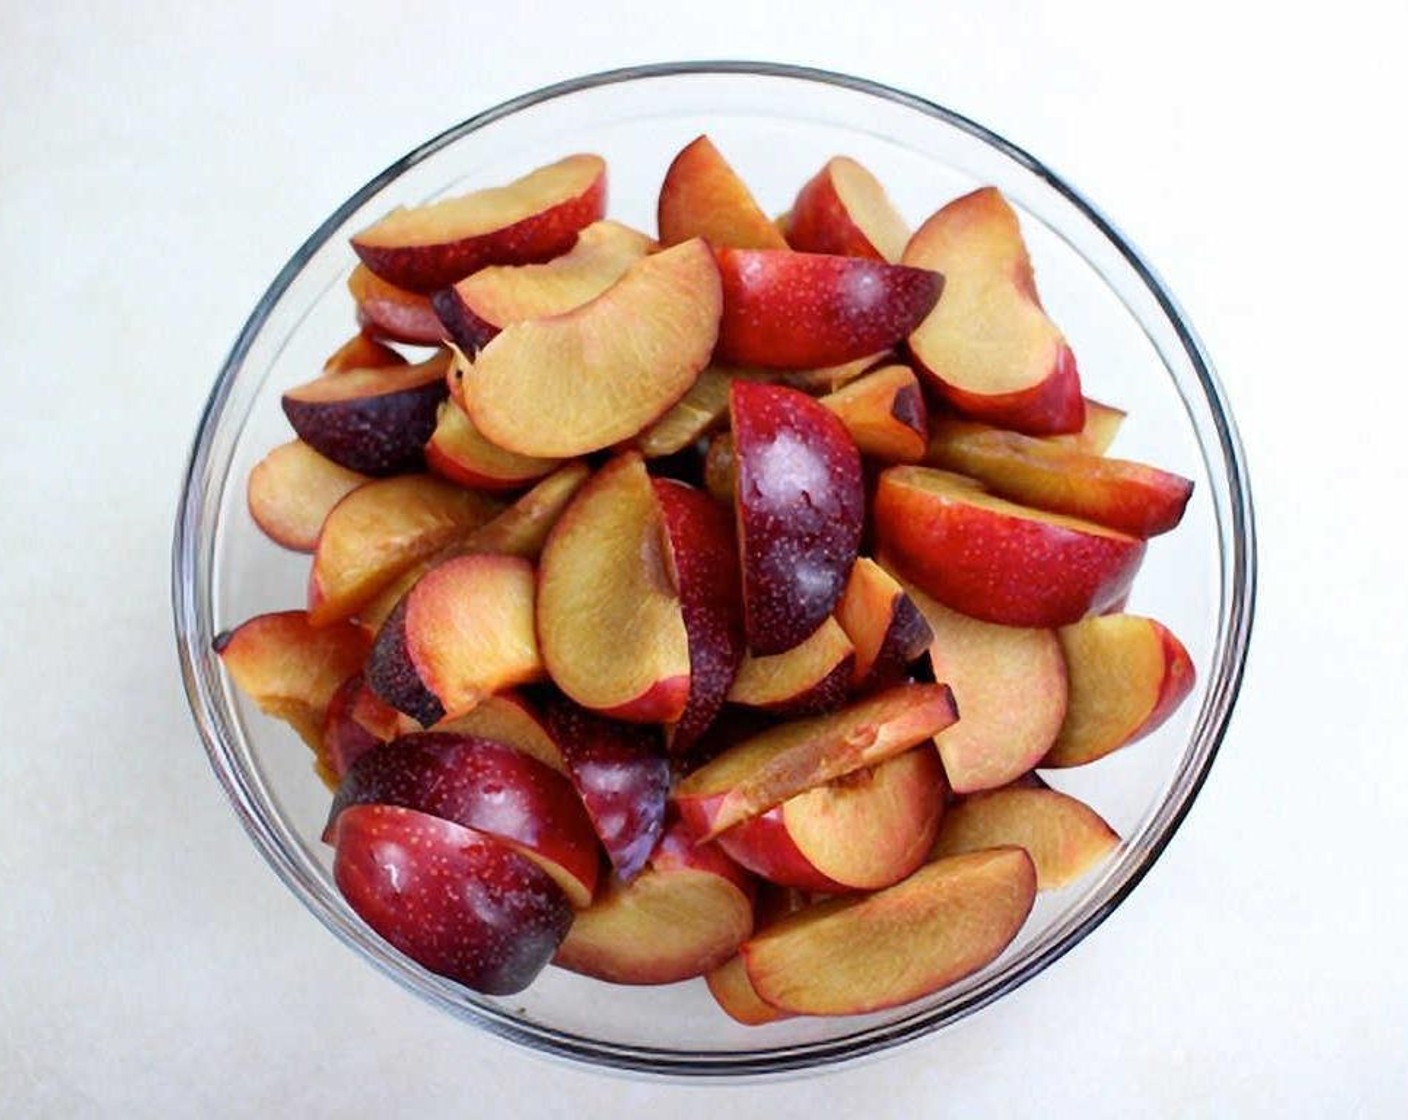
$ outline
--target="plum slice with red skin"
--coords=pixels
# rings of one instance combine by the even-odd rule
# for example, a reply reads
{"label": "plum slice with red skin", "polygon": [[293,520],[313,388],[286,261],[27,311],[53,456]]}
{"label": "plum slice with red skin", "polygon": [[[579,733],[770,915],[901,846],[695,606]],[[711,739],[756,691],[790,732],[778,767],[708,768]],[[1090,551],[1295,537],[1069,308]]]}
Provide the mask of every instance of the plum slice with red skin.
{"label": "plum slice with red skin", "polygon": [[414,810],[388,805],[359,805],[345,810],[337,820],[333,873],[336,884],[348,903],[377,934],[427,969],[485,994],[508,995],[525,989],[551,959],[570,928],[574,913],[566,895],[545,871],[504,844],[479,831]]}
{"label": "plum slice with red skin", "polygon": [[718,362],[786,369],[808,369],[837,365],[891,348],[919,325],[939,301],[944,279],[938,272],[855,257],[776,250],[716,249],[723,292],[723,310],[715,356]]}

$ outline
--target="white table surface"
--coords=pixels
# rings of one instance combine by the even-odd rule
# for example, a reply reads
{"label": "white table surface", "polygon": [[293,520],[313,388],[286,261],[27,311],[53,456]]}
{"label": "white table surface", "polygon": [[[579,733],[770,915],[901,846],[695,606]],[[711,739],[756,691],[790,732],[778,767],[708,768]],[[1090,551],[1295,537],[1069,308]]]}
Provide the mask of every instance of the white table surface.
{"label": "white table surface", "polygon": [[[1066,1115],[1395,1116],[1408,1104],[1408,873],[1404,524],[1406,255],[1401,113],[1408,96],[1394,5],[1324,4],[1317,19],[1225,0],[1162,5],[943,2],[911,6],[807,3],[614,4],[371,5],[0,4],[0,651],[0,1116],[794,1116]],[[1082,946],[1012,997],[934,1038],[835,1076],[759,1086],[702,1087],[628,1081],[549,1063],[482,1036],[414,999],[343,949],[278,883],[246,838],[209,772],[178,682],[168,603],[168,558],[178,479],[212,376],[249,309],[295,245],[354,188],[423,138],[506,97],[571,74],[659,58],[733,56],[807,63],[879,78],[950,105],[1007,135],[1084,188],[1157,265],[1210,347],[1240,422],[1254,478],[1263,563],[1253,654],[1241,702],[1212,777],[1171,847],[1132,898]]]}

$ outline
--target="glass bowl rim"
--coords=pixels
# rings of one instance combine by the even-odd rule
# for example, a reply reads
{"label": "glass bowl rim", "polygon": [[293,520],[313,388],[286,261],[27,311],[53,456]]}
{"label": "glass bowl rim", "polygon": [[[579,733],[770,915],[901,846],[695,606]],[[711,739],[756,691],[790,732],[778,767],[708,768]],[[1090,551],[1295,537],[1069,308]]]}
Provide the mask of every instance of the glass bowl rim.
{"label": "glass bowl rim", "polygon": [[[700,60],[626,66],[559,81],[513,97],[445,129],[375,175],[322,222],[289,259],[257,303],[229,351],[199,419],[183,480],[173,539],[171,595],[179,660],[187,699],[213,770],[248,834],[280,879],[332,933],[414,994],[505,1039],[539,1052],[610,1070],[678,1078],[753,1078],[845,1064],[918,1038],[961,1019],[1022,986],[1081,942],[1115,910],[1143,879],[1181,826],[1208,774],[1224,738],[1245,671],[1256,599],[1256,544],[1249,473],[1227,399],[1207,354],[1174,298],[1145,259],[1091,202],[1038,159],[988,128],[940,104],[874,80],[814,67],[750,60]],[[694,1052],[607,1042],[525,1021],[487,1006],[450,999],[449,982],[414,967],[327,903],[290,858],[262,813],[267,807],[237,773],[238,765],[224,735],[206,649],[199,643],[201,604],[196,576],[203,496],[200,489],[229,394],[251,348],[278,303],[308,263],[357,210],[400,175],[456,141],[518,111],[579,92],[643,79],[737,74],[818,83],[884,99],[936,119],[987,144],[1045,182],[1077,210],[1135,272],[1175,332],[1209,405],[1228,485],[1230,532],[1221,539],[1222,576],[1231,583],[1230,614],[1224,621],[1226,640],[1212,672],[1208,701],[1212,717],[1202,763],[1182,787],[1169,815],[1114,891],[1059,940],[1014,970],[1002,973],[954,1003],[834,1039],[759,1049]]]}

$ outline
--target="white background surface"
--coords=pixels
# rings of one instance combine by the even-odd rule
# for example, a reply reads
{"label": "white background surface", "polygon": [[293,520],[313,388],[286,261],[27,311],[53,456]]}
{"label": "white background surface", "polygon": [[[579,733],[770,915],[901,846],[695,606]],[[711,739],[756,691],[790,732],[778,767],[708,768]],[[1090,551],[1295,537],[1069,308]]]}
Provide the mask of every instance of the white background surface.
{"label": "white background surface", "polygon": [[[1407,88],[1391,4],[1337,3],[1312,22],[1290,5],[1184,2],[1178,5],[933,2],[868,14],[856,3],[645,5],[582,4],[318,5],[48,4],[0,2],[0,728],[0,1116],[513,1116],[1090,1115],[1401,1116],[1407,1100],[1408,744],[1405,740],[1404,439],[1405,179],[1398,161]],[[170,529],[189,440],[214,373],[250,308],[293,248],[352,190],[420,140],[501,99],[575,73],[664,58],[734,56],[808,63],[880,79],[942,102],[1008,135],[1088,193],[1156,264],[1209,346],[1239,419],[1253,474],[1263,561],[1258,618],[1243,698],[1212,777],[1170,849],[1130,900],[1079,949],[1000,1005],[893,1056],[825,1078],[749,1087],[680,1087],[603,1077],[521,1054],[431,1010],[352,957],[304,911],[255,854],[209,772],[179,686],[167,604]]]}

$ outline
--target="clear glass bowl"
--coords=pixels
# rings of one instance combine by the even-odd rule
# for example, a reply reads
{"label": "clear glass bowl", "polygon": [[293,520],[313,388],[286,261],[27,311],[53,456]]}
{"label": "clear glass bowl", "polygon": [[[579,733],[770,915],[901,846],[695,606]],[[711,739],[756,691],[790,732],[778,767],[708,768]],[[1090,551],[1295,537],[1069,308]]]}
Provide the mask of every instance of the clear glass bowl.
{"label": "clear glass bowl", "polygon": [[[678,1076],[749,1076],[835,1065],[924,1036],[1010,992],[1073,948],[1131,892],[1169,841],[1205,779],[1227,725],[1246,659],[1254,596],[1254,537],[1247,475],[1232,419],[1207,357],[1174,300],[1139,254],[1082,195],[1026,153],[968,119],[916,97],[858,78],[791,67],[746,63],[690,63],[623,70],[581,78],[520,97],[462,123],[407,155],[353,195],[295,253],[254,310],[220,372],[196,435],[176,526],[173,585],[176,631],[187,693],[215,772],[255,844],[288,887],[343,941],[405,987],[471,1024],[530,1048],[604,1067]],[[234,692],[210,646],[216,633],[255,614],[302,604],[308,560],[267,542],[247,514],[244,479],[264,452],[290,437],[278,403],[282,390],[310,378],[354,326],[344,280],[355,262],[347,238],[393,206],[504,181],[572,151],[598,151],[611,166],[610,216],[653,231],[657,191],[668,161],[688,140],[707,130],[767,208],[783,211],[799,186],[833,154],[851,154],[875,172],[912,224],[976,185],[997,184],[1020,211],[1046,306],[1072,342],[1088,394],[1129,411],[1115,450],[1194,478],[1196,490],[1182,526],[1152,543],[1128,609],[1163,620],[1183,639],[1199,672],[1197,688],[1175,717],[1152,737],[1085,768],[1052,773],[1052,784],[1089,801],[1125,838],[1105,864],[1068,888],[1042,895],[1021,935],[997,961],[969,979],[899,1010],[851,1018],[789,1020],[759,1028],[738,1026],[719,1012],[701,981],[658,988],[613,987],[550,968],[526,992],[506,999],[485,998],[423,970],[372,934],[342,900],[331,880],[330,851],[318,839],[329,797],[293,732],[257,712]]]}

